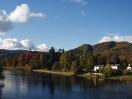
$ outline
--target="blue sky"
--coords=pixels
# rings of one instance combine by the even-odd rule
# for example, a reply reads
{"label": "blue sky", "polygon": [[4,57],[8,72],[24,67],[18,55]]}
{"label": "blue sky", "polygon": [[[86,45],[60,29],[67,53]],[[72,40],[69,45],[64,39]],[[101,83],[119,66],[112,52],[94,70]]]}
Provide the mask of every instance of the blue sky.
{"label": "blue sky", "polygon": [[[22,6],[20,5],[25,4],[29,7],[30,11],[36,14],[40,13],[43,14],[43,18],[38,15],[33,17],[29,17],[27,21],[25,22],[16,22],[13,20],[11,20],[12,28],[1,35],[0,36],[2,44],[5,39],[7,40],[16,38],[18,41],[28,39],[34,45],[45,44],[49,46],[49,47],[53,46],[57,48],[63,48],[67,49],[74,48],[81,45],[82,44],[87,43],[92,44],[96,44],[99,42],[114,40],[117,41],[127,41],[132,42],[132,0],[0,0],[0,10],[5,10],[8,15],[16,9],[16,6]],[[2,28],[1,26],[0,29]]]}

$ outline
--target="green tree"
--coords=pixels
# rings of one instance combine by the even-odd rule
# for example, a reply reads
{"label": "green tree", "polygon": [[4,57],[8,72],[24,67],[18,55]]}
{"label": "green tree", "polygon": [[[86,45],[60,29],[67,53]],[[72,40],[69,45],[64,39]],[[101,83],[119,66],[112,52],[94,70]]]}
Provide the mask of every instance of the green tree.
{"label": "green tree", "polygon": [[53,64],[52,69],[53,70],[55,71],[60,69],[60,65],[58,61],[57,61]]}
{"label": "green tree", "polygon": [[104,67],[103,72],[105,76],[106,77],[110,77],[112,73],[112,69],[110,64],[108,64]]}
{"label": "green tree", "polygon": [[81,72],[82,70],[79,64],[79,61],[75,60],[73,61],[72,61],[71,65],[71,69],[75,75]]}
{"label": "green tree", "polygon": [[40,56],[40,60],[39,58],[40,63],[39,61],[41,68],[47,68],[48,66],[48,57],[47,53],[41,53]]}
{"label": "green tree", "polygon": [[95,64],[95,57],[92,55],[91,54],[88,58],[87,65],[88,70],[89,69],[93,69],[93,68]]}
{"label": "green tree", "polygon": [[87,58],[88,60],[87,56],[80,56],[80,65],[81,67],[86,69],[87,67]]}
{"label": "green tree", "polygon": [[71,68],[71,64],[74,59],[73,53],[72,55],[70,52],[67,52],[63,53],[60,57],[60,63],[63,68],[66,69],[70,70]]}
{"label": "green tree", "polygon": [[97,59],[97,64],[101,64],[105,65],[106,63],[106,57],[104,56],[98,56]]}
{"label": "green tree", "polygon": [[50,70],[52,68],[53,64],[54,63],[56,59],[55,60],[56,56],[54,55],[56,55],[54,47],[50,47],[52,48],[49,50],[49,58],[48,62],[49,68]]}

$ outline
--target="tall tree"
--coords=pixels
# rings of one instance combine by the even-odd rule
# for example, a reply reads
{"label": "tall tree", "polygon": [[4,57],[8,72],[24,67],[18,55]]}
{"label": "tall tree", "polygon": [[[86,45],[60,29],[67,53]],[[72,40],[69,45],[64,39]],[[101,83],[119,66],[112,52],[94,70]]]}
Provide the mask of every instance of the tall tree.
{"label": "tall tree", "polygon": [[70,70],[72,61],[75,59],[74,55],[69,52],[67,52],[63,53],[60,57],[60,63],[64,69],[66,69]]}
{"label": "tall tree", "polygon": [[55,60],[56,56],[54,55],[56,55],[54,47],[51,47],[50,51],[49,49],[49,62],[50,70],[53,65],[56,59]]}
{"label": "tall tree", "polygon": [[48,66],[48,57],[47,53],[41,53],[40,56],[40,60],[39,58],[40,63],[39,61],[41,68],[47,68]]}

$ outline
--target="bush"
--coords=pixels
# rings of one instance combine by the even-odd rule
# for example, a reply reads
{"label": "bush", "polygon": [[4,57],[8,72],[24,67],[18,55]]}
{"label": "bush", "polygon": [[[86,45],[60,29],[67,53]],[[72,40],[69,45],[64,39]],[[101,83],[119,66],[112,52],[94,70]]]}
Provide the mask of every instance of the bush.
{"label": "bush", "polygon": [[106,77],[110,77],[112,73],[112,69],[110,64],[108,64],[104,67],[103,72],[105,76]]}

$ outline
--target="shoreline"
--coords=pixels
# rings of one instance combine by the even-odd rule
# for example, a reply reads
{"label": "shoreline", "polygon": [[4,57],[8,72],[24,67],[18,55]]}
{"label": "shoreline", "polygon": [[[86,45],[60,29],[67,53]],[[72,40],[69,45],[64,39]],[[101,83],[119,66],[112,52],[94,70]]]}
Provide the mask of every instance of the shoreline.
{"label": "shoreline", "polygon": [[131,81],[132,83],[132,75],[124,75],[120,76],[114,76],[107,79],[109,80],[122,81]]}
{"label": "shoreline", "polygon": [[[33,72],[37,72],[51,74],[60,75],[67,76],[71,77],[69,76],[74,76],[74,73],[73,72],[69,72],[55,71],[40,69],[35,69],[37,70],[32,70]],[[131,81],[132,83],[132,75],[124,75],[120,76],[113,76],[105,79],[107,80],[120,81]],[[102,75],[98,76],[94,74],[88,73],[85,73],[81,74],[77,74],[76,77],[89,78],[98,78],[100,80],[104,80],[104,76]]]}
{"label": "shoreline", "polygon": [[36,72],[43,73],[52,74],[59,75],[70,76],[74,76],[74,73],[72,72],[68,72],[56,71],[47,70],[41,69],[36,69],[31,71]]}
{"label": "shoreline", "polygon": [[18,70],[14,67],[3,67],[4,70]]}
{"label": "shoreline", "polygon": [[88,73],[79,74],[75,75],[73,74],[75,73],[71,72],[57,71],[48,70],[40,69],[31,70],[34,72],[44,73],[51,74],[60,75],[67,76],[71,77],[69,76],[73,76],[85,78],[98,78],[102,80],[103,78],[103,74],[102,76],[98,76],[94,74]]}
{"label": "shoreline", "polygon": [[[74,73],[69,71],[68,72],[60,71],[45,70],[43,69],[35,69],[31,71],[33,72],[44,73],[58,75],[67,76],[72,77],[73,76],[85,78],[97,78],[101,80],[104,80],[103,74],[102,76],[98,76],[94,74],[88,73],[86,73],[74,75]],[[121,81],[128,81],[132,82],[132,75],[122,75],[120,76],[114,76],[107,78],[106,79],[106,80]],[[16,68],[12,67],[5,67],[2,69],[7,70],[18,70]]]}

